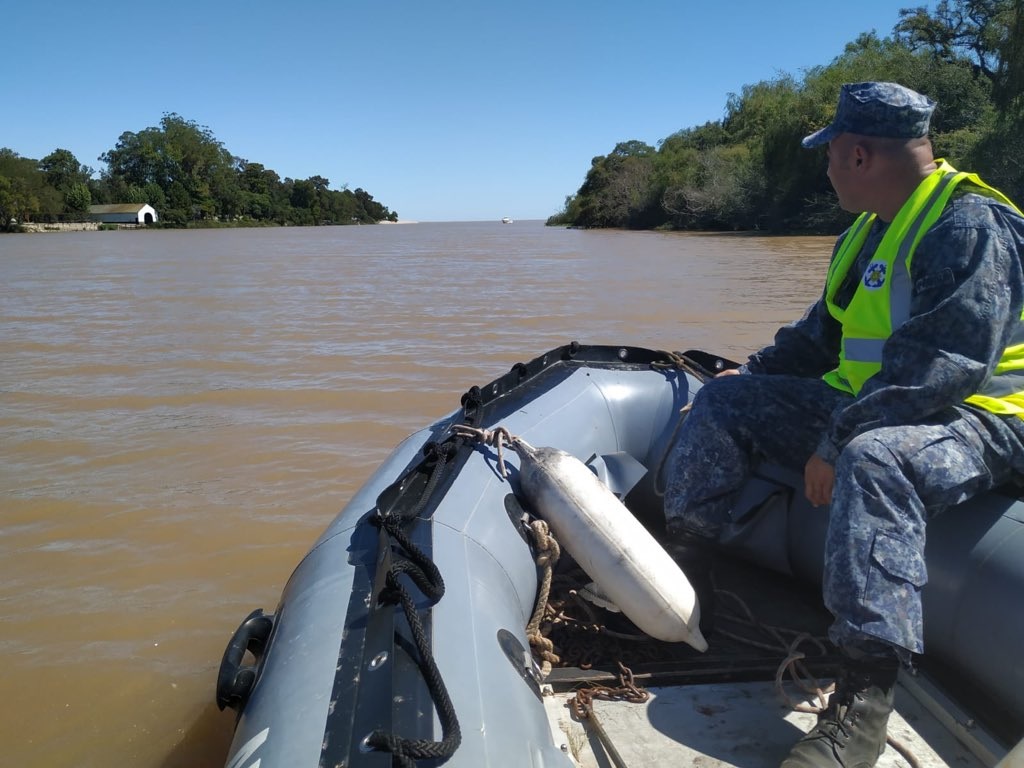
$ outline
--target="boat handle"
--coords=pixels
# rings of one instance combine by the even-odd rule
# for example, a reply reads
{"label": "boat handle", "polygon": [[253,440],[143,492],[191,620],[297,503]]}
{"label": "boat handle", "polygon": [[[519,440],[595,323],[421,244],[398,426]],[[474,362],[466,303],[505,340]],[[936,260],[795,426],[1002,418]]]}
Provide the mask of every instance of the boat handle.
{"label": "boat handle", "polygon": [[[257,666],[263,655],[274,623],[274,614],[265,615],[261,609],[255,609],[237,628],[225,650],[218,673],[216,693],[216,702],[220,710],[230,707],[238,711],[243,709],[255,684]],[[242,665],[247,650],[256,658],[256,665]]]}

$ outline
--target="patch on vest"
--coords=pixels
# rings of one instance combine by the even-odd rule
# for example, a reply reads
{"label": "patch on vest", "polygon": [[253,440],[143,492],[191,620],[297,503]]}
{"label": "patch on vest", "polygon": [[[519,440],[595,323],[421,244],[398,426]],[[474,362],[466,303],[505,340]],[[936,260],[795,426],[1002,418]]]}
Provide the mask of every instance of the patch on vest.
{"label": "patch on vest", "polygon": [[868,265],[864,273],[863,282],[864,286],[869,289],[878,289],[884,285],[887,271],[887,266],[886,262],[876,261]]}

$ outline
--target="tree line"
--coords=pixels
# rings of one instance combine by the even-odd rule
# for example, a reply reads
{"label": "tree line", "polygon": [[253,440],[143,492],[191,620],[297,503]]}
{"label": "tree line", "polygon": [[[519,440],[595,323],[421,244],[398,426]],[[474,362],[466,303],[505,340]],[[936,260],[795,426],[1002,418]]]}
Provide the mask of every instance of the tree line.
{"label": "tree line", "polygon": [[932,13],[922,7],[901,10],[891,36],[881,38],[873,32],[859,35],[832,63],[812,68],[799,79],[788,74],[747,86],[728,98],[723,119],[679,131],[660,141],[657,148],[636,140],[618,143],[608,155],[595,157],[577,193],[567,198],[563,210],[549,219],[547,224],[586,227],[735,231],[754,230],[783,233],[838,233],[852,220],[839,206],[826,176],[824,150],[803,150],[800,139],[832,121],[841,83],[873,80],[899,82],[938,101],[931,125],[931,137],[937,158],[942,156],[959,169],[973,171],[1024,206],[1024,2],[1020,0],[941,0]]}
{"label": "tree line", "polygon": [[93,169],[80,163],[70,150],[58,148],[40,160],[22,157],[9,148],[0,148],[0,230],[18,228],[22,222],[36,221],[83,220],[92,204],[148,203],[157,210],[161,226],[181,227],[219,223],[299,225],[374,223],[385,220],[396,221],[398,216],[361,188],[332,190],[328,179],[318,175],[305,179],[281,178],[275,171],[232,155],[208,128],[173,113],[166,113],[158,126],[121,134],[115,146],[97,158],[107,166],[98,176]]}

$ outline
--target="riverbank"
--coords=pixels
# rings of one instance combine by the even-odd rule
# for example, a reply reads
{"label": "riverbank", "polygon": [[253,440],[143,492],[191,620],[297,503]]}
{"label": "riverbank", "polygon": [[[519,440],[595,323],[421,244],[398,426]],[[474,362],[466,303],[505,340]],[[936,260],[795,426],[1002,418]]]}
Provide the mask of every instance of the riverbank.
{"label": "riverbank", "polygon": [[[29,222],[20,224],[20,233],[73,232],[124,229],[141,229],[145,228],[164,229],[177,229],[177,227],[147,227],[147,225],[131,223],[71,222],[63,222],[43,223]],[[197,230],[202,229],[232,229],[292,226],[297,225],[282,225],[275,223],[263,223],[248,221],[243,223],[237,222],[191,222],[181,229]],[[408,220],[401,220],[393,222],[388,220],[382,220],[372,224],[415,224],[419,222]],[[328,226],[354,226],[352,225],[324,225]]]}
{"label": "riverbank", "polygon": [[21,230],[25,233],[58,232],[97,231],[99,228],[99,222],[65,222],[43,223],[30,223],[21,223]]}

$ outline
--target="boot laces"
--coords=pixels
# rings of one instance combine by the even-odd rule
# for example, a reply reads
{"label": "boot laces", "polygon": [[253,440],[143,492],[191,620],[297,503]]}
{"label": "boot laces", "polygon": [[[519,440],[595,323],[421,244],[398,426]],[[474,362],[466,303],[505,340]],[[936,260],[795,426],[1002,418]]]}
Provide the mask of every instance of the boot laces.
{"label": "boot laces", "polygon": [[854,706],[857,699],[861,698],[861,691],[869,685],[869,681],[861,676],[843,669],[837,682],[836,689],[830,700],[828,707],[822,712],[815,730],[817,734],[838,748],[844,748],[849,740],[854,726],[859,716]]}

